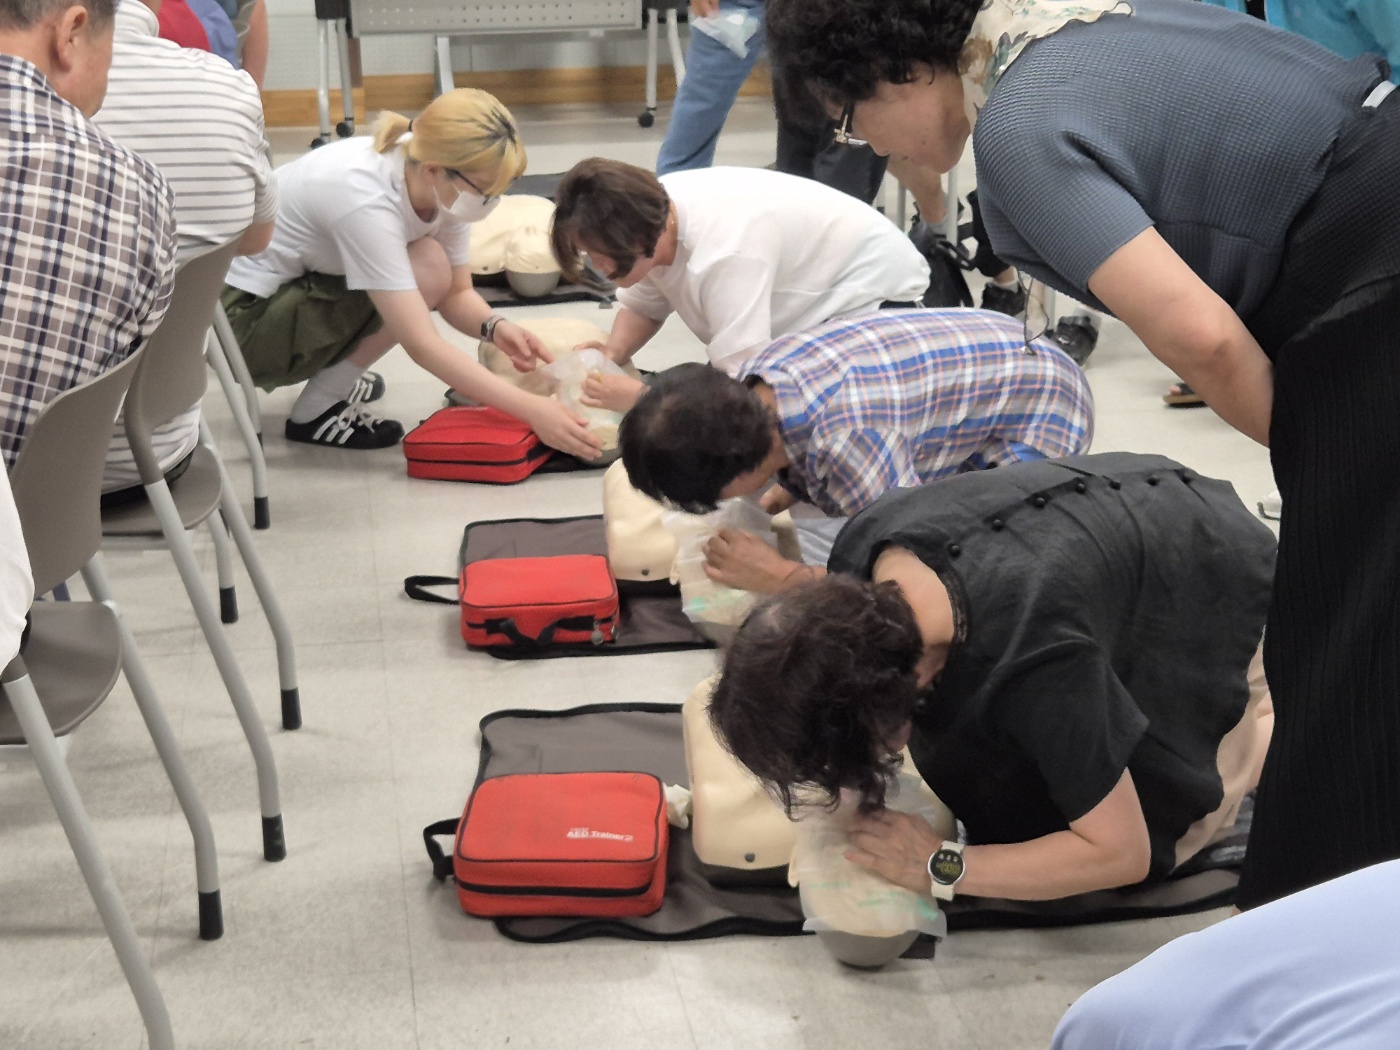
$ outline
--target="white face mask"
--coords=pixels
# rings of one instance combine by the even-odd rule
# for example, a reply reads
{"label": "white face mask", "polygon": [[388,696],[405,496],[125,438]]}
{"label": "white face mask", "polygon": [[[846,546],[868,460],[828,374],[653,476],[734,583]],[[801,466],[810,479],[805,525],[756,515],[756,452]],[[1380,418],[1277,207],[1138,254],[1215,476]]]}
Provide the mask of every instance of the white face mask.
{"label": "white face mask", "polygon": [[439,207],[449,216],[457,221],[470,224],[483,220],[493,212],[500,202],[500,197],[486,198],[467,187],[459,187],[457,196],[450,205],[445,204],[439,193],[438,198]]}

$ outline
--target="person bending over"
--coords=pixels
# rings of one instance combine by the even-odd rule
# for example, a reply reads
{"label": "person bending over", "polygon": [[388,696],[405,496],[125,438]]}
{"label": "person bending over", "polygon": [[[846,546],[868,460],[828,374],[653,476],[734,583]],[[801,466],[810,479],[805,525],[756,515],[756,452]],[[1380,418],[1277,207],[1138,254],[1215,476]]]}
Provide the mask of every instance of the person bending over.
{"label": "person bending over", "polygon": [[[1274,720],[1257,657],[1270,594],[1275,540],[1224,482],[1206,478],[1164,457],[1115,453],[1014,464],[887,494],[848,523],[833,549],[829,575],[767,600],[740,626],[710,708],[716,729],[734,755],[792,806],[796,800],[854,789],[866,810],[851,838],[850,860],[915,891],[1039,900],[1160,880],[1232,826],[1240,800],[1257,782]],[[880,808],[896,754],[906,743],[919,773],[966,827],[965,844],[942,841],[925,821]]]}
{"label": "person bending over", "polygon": [[804,573],[751,534],[723,529],[707,548],[707,573],[721,583],[767,593],[820,573],[842,523],[890,489],[915,486],[960,472],[1087,451],[1092,437],[1093,401],[1083,373],[1060,349],[1043,338],[1026,345],[1021,324],[998,313],[953,309],[932,311],[890,311],[855,320],[835,321],[779,339],[744,366],[737,380],[695,363],[663,371],[624,419],[618,436],[623,460],[633,486],[654,499],[696,513],[712,510],[720,499],[754,494],[777,480],[760,501],[770,514],[792,506],[807,569]]}
{"label": "person bending over", "polygon": [[[1400,194],[1388,192],[1400,167],[1400,96],[1379,56],[1344,59],[1301,37],[1248,17],[1190,0],[1080,0],[1074,4],[1007,0],[767,0],[767,34],[775,69],[795,78],[874,147],[947,171],[973,138],[980,203],[993,248],[1007,263],[1090,306],[1111,312],[1232,426],[1269,447],[1282,502],[1279,559],[1265,660],[1281,717],[1255,811],[1238,899],[1245,908],[1366,865],[1400,857],[1400,736],[1394,684],[1400,677],[1400,558],[1387,540],[1400,526],[1400,501],[1391,499],[1400,437],[1400,356],[1395,353],[1400,300]],[[1331,849],[1313,849],[1315,828],[1332,829]]]}
{"label": "person bending over", "polygon": [[[558,187],[551,245],[564,273],[577,276],[581,254],[619,286],[620,307],[603,351],[620,364],[630,360],[674,311],[706,347],[710,363],[731,375],[774,338],[838,317],[869,314],[888,302],[913,307],[928,287],[929,269],[916,248],[893,224],[867,204],[811,180],[761,169],[719,167],[684,171],[661,177],[623,162],[594,158],[579,162]],[[620,379],[592,382],[585,389],[600,406],[625,412],[642,392],[640,382]]]}
{"label": "person bending over", "polygon": [[462,333],[494,342],[524,371],[548,357],[536,336],[496,314],[473,288],[468,264],[471,224],[491,214],[501,194],[526,168],[526,154],[511,114],[491,94],[460,88],[436,98],[412,121],[391,112],[380,116],[373,137],[354,137],[313,151],[276,170],[279,204],[271,246],[258,254],[233,261],[222,300],[255,382],[268,389],[307,381],[285,423],[288,440],[344,448],[368,449],[394,445],[404,436],[402,424],[373,416],[362,404],[383,395],[383,379],[365,370],[399,343],[414,362],[468,397],[523,419],[552,447],[590,459],[599,447],[578,418],[556,400],[526,393],[494,375],[439,334],[432,312]]}

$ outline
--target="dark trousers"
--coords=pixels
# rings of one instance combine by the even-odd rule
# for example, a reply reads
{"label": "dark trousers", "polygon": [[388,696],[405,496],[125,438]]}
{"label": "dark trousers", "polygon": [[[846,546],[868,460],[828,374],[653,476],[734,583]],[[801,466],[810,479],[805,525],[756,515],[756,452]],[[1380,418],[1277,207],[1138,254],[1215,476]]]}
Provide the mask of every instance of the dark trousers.
{"label": "dark trousers", "polygon": [[1237,904],[1246,908],[1400,855],[1400,406],[1400,197],[1392,189],[1400,168],[1400,97],[1397,92],[1375,110],[1361,111],[1338,138],[1323,184],[1291,228],[1276,285],[1247,324],[1274,363],[1275,390],[1270,435],[1271,460],[1283,502],[1277,568],[1265,643],[1265,666],[1275,705],[1275,730],[1262,777]]}

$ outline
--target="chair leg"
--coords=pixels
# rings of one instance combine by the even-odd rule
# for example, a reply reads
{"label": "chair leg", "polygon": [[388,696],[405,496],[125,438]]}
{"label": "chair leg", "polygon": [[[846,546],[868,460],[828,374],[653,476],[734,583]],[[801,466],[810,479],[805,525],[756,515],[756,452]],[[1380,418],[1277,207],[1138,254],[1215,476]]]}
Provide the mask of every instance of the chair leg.
{"label": "chair leg", "polygon": [[26,675],[5,684],[5,695],[14,711],[46,789],[52,801],[143,1018],[152,1050],[173,1050],[175,1045],[168,1011],[136,931],[103,854],[30,678]]}
{"label": "chair leg", "polygon": [[253,424],[260,446],[262,443],[262,425],[257,390],[238,342],[233,332],[225,310],[220,302],[216,302],[213,324],[216,337],[224,351],[224,355],[244,392],[249,417]]}
{"label": "chair leg", "polygon": [[112,610],[117,619],[121,637],[123,670],[189,826],[194,843],[197,881],[199,926],[200,937],[205,940],[217,940],[224,932],[216,846],[209,817],[183,759],[175,736],[138,652],[130,629],[113,597],[98,554],[83,568],[82,575],[89,594]]}
{"label": "chair leg", "polygon": [[[216,455],[222,482],[222,498],[221,513],[228,525],[263,609],[276,644],[281,698],[283,728],[289,730],[299,729],[302,724],[293,640],[289,626],[281,609],[274,589],[257,552],[254,538],[238,504],[226,471]],[[203,440],[213,445],[206,425],[201,422]]]}
{"label": "chair leg", "polygon": [[666,14],[666,25],[668,42],[677,89],[683,83],[686,73],[683,52],[679,42],[678,27],[678,14],[674,7],[670,7]]}
{"label": "chair leg", "polygon": [[[206,356],[213,369],[228,402],[248,454],[253,483],[255,526],[260,529],[267,529],[270,525],[266,462],[260,437],[247,410],[248,403],[230,364],[229,355],[220,339],[212,331],[208,338]],[[255,394],[251,403],[257,403]],[[241,353],[235,350],[241,360]]]}
{"label": "chair leg", "polygon": [[212,539],[215,552],[219,593],[220,615],[223,624],[237,623],[239,616],[228,531],[220,514],[216,512],[206,520],[206,527]]}
{"label": "chair leg", "polygon": [[[647,56],[645,71],[645,115],[655,115],[658,105],[657,78],[658,66],[658,24],[660,16],[655,7],[647,6],[644,12],[646,23],[646,52]],[[645,126],[650,126],[654,118],[640,121]]]}
{"label": "chair leg", "polygon": [[206,589],[188,537],[165,481],[161,479],[144,488],[160,524],[167,543],[253,755],[257,773],[263,829],[264,858],[270,861],[281,861],[286,855],[277,771],[271,747],[236,658]]}

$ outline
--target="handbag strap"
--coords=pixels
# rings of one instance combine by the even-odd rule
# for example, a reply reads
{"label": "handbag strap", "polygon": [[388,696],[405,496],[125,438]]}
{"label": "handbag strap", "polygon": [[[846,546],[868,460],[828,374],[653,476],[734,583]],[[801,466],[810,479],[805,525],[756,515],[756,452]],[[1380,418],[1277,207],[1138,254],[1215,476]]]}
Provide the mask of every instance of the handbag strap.
{"label": "handbag strap", "polygon": [[546,648],[552,643],[556,629],[571,630],[580,630],[591,629],[595,631],[594,645],[602,643],[600,622],[592,616],[584,615],[561,619],[551,623],[541,630],[537,638],[532,638],[520,631],[513,618],[491,619],[485,621],[483,626],[486,631],[505,635],[515,646],[527,648]]}
{"label": "handbag strap", "polygon": [[432,863],[434,876],[437,881],[444,882],[453,876],[453,861],[437,841],[438,836],[456,836],[461,817],[453,817],[438,821],[424,828],[423,835],[426,849]]}
{"label": "handbag strap", "polygon": [[426,588],[432,586],[458,586],[459,582],[456,577],[428,575],[417,575],[404,578],[403,591],[409,598],[420,601],[453,605],[459,605],[458,598],[449,598],[430,592]]}

